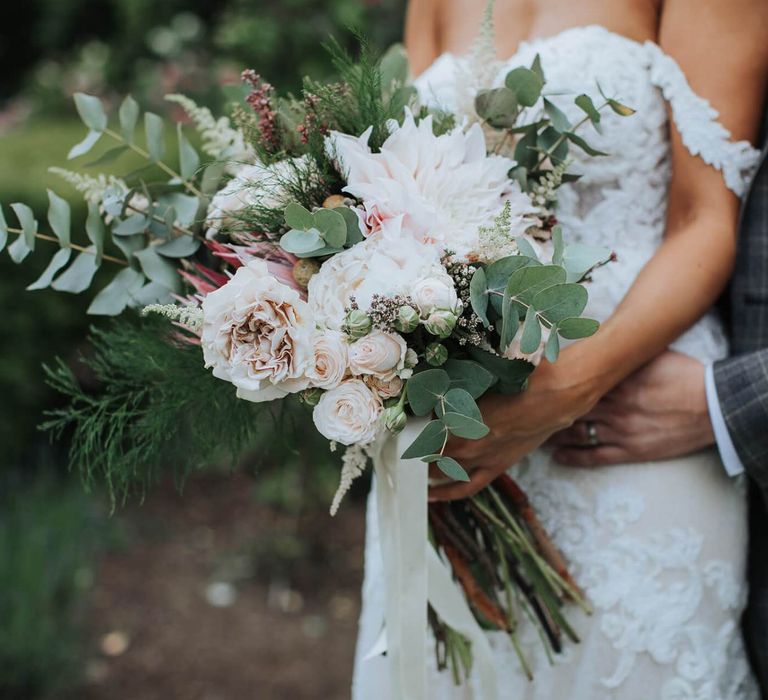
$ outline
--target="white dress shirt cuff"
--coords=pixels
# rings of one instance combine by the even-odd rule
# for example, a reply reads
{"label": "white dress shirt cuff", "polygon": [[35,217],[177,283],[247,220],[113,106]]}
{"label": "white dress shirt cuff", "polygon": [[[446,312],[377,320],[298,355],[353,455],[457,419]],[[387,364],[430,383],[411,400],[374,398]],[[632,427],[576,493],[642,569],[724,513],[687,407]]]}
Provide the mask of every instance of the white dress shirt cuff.
{"label": "white dress shirt cuff", "polygon": [[736,451],[725,421],[718,396],[715,382],[713,366],[709,365],[706,369],[705,380],[706,394],[710,419],[712,424],[719,453],[725,469],[729,476],[736,476],[744,472],[744,467]]}

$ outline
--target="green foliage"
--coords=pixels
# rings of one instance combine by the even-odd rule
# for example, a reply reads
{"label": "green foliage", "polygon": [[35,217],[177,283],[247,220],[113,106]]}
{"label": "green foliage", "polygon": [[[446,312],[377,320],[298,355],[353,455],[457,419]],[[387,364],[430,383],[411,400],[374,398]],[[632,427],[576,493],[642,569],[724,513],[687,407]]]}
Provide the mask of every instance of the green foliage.
{"label": "green foliage", "polygon": [[278,416],[275,407],[255,404],[237,399],[232,385],[215,378],[204,367],[200,348],[174,335],[165,321],[160,319],[131,320],[121,319],[105,330],[93,330],[91,336],[92,352],[82,360],[100,384],[95,394],[83,387],[72,371],[61,361],[47,370],[48,382],[68,400],[66,407],[50,411],[43,428],[56,434],[71,433],[70,465],[80,471],[86,486],[103,481],[107,486],[113,502],[123,500],[135,490],[142,492],[163,473],[172,473],[181,479],[192,470],[225,460],[233,463],[256,441],[262,430],[273,428]]}

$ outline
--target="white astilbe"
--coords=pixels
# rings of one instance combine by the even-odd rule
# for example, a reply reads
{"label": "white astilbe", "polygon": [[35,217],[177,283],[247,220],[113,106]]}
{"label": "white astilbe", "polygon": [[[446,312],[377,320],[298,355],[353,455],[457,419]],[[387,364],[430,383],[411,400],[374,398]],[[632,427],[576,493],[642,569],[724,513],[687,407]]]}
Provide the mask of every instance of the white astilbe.
{"label": "white astilbe", "polygon": [[475,109],[475,98],[479,91],[493,87],[494,81],[501,69],[503,63],[496,57],[495,38],[493,16],[494,0],[488,0],[479,31],[478,35],[467,57],[457,62],[455,77],[456,112],[459,118],[465,117],[472,122],[480,121]]}
{"label": "white astilbe", "polygon": [[368,453],[367,446],[361,445],[352,445],[347,447],[342,459],[342,468],[339,486],[334,496],[330,510],[331,516],[335,516],[345,495],[350,489],[355,479],[362,475],[367,465],[368,459]]}
{"label": "white astilbe", "polygon": [[95,177],[58,167],[50,167],[49,172],[61,177],[75,188],[78,192],[82,193],[87,202],[100,205],[107,194],[113,194],[116,190],[124,194],[128,192],[128,187],[122,179],[109,175],[100,174]]}
{"label": "white astilbe", "polygon": [[231,124],[231,120],[227,116],[216,119],[207,107],[200,106],[187,96],[180,94],[170,94],[165,96],[166,100],[181,106],[192,121],[202,138],[202,150],[209,155],[219,161],[230,161],[237,164],[247,164],[254,163],[257,159],[254,151],[245,141],[243,133]]}
{"label": "white astilbe", "polygon": [[188,328],[195,333],[201,329],[203,322],[203,312],[201,308],[196,306],[181,306],[173,304],[152,304],[145,307],[142,311],[142,315],[146,315],[153,313],[163,316]]}

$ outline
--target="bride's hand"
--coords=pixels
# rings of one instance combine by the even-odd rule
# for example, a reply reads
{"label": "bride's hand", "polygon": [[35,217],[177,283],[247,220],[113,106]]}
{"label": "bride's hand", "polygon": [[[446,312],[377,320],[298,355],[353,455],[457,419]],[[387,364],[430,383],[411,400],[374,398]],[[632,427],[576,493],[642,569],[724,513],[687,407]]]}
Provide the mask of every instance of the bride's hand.
{"label": "bride's hand", "polygon": [[518,395],[489,394],[480,400],[479,404],[484,420],[491,432],[481,440],[469,440],[452,438],[445,453],[458,461],[470,475],[470,482],[450,482],[430,487],[429,500],[454,500],[468,497],[479,491],[524,456],[544,443],[551,435],[572,425],[575,420],[589,411],[602,394],[599,379],[587,379],[590,373],[575,371],[581,364],[574,354],[575,346],[563,352],[557,364],[542,363],[531,376],[527,390]]}

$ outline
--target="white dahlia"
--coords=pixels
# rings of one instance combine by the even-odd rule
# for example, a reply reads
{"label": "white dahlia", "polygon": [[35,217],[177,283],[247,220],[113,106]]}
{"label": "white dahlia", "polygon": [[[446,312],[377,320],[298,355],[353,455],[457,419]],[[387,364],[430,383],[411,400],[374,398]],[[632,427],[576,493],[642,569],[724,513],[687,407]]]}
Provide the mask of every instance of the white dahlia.
{"label": "white dahlia", "polygon": [[434,135],[431,116],[416,123],[411,112],[407,110],[403,126],[390,122],[391,134],[378,153],[372,153],[368,143],[370,130],[357,138],[333,132],[329,137],[328,147],[338,162],[347,180],[345,191],[363,201],[368,226],[374,234],[389,220],[402,216],[402,232],[444,250],[449,248],[463,258],[477,250],[479,227],[492,225],[507,199],[511,200],[513,219],[523,230],[533,223],[528,217],[536,211],[529,199],[507,175],[515,163],[511,159],[487,153],[485,137],[480,126],[475,123],[467,129],[456,128],[440,136]]}

